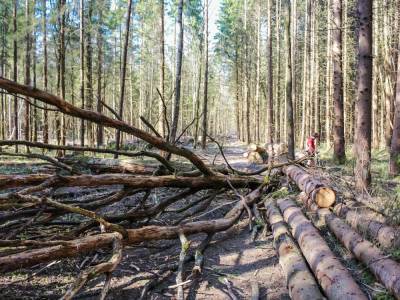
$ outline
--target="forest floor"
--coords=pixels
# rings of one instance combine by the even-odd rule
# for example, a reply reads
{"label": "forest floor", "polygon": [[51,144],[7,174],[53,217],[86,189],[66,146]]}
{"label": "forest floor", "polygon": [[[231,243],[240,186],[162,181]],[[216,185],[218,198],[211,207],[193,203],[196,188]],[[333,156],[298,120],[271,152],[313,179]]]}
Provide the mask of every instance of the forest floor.
{"label": "forest floor", "polygon": [[[186,264],[185,278],[192,280],[184,290],[189,299],[232,299],[231,292],[239,299],[249,299],[251,294],[251,282],[257,282],[260,288],[260,299],[290,299],[286,285],[286,281],[274,248],[272,234],[267,230],[261,231],[253,242],[245,214],[239,223],[227,231],[215,235],[212,242],[205,252],[205,261],[202,275],[198,278],[191,277],[192,261]],[[104,260],[108,251],[98,251],[88,256],[38,265],[26,270],[21,270],[0,276],[0,299],[58,299],[75,279],[80,270]],[[152,242],[125,248],[122,261],[114,272],[109,293],[106,299],[138,299],[145,284],[156,276],[161,266],[179,261],[180,244],[177,240]],[[397,226],[400,222],[399,217],[400,205],[396,195],[400,192],[398,179],[390,179],[385,174],[387,156],[382,152],[374,152],[373,172],[373,188],[370,197],[361,199],[353,193],[353,177],[352,172],[353,160],[349,153],[347,163],[343,166],[337,166],[330,159],[330,149],[322,149],[320,154],[321,168],[314,168],[315,175],[327,178],[331,184],[339,192],[339,197],[353,197],[376,210],[388,215],[389,222]],[[381,284],[340,244],[323,224],[319,223],[314,214],[308,213],[308,217],[313,219],[332,250],[341,260],[371,299],[392,299]],[[2,160],[0,164],[0,173],[33,173],[43,169],[44,164],[37,161],[20,160],[16,161]],[[248,163],[243,157],[246,147],[239,143],[231,143],[225,150],[228,159],[234,167],[244,170],[256,170],[258,165]],[[211,205],[208,213],[201,220],[222,217],[234,204],[235,196],[232,192],[231,199],[217,196]],[[175,284],[175,272],[155,288],[149,295],[149,299],[175,299],[176,288],[168,288]],[[104,275],[93,280],[77,295],[76,299],[98,299],[104,282]],[[141,195],[137,194],[109,207],[108,211],[126,211],[140,199]],[[224,163],[216,147],[211,147],[206,151],[195,152],[209,162]],[[77,188],[65,188],[58,191],[59,195],[67,195],[72,198],[79,196],[84,192]],[[169,189],[158,189],[151,201],[155,201],[173,192]],[[177,217],[176,213],[170,212],[156,220],[161,224],[170,224],[169,218]],[[192,250],[204,238],[204,234],[190,237]],[[295,197],[300,193],[294,185],[288,185],[289,195]],[[109,192],[109,188],[85,189],[85,192],[102,193]],[[400,261],[400,249],[390,253],[394,259]],[[189,196],[181,206],[193,200]],[[180,209],[175,204],[171,209]],[[188,220],[196,220],[196,216]],[[78,221],[70,218],[71,222]],[[230,282],[231,290],[227,287]]]}

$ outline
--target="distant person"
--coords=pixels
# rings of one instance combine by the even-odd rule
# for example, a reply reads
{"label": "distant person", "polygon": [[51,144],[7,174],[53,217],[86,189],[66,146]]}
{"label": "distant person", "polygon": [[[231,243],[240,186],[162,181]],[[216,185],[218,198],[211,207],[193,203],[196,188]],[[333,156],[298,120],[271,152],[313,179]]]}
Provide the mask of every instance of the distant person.
{"label": "distant person", "polygon": [[316,141],[319,140],[320,136],[319,133],[315,133],[313,134],[307,138],[307,154],[312,158],[309,165],[311,166],[315,166],[315,158],[317,151],[317,146]]}

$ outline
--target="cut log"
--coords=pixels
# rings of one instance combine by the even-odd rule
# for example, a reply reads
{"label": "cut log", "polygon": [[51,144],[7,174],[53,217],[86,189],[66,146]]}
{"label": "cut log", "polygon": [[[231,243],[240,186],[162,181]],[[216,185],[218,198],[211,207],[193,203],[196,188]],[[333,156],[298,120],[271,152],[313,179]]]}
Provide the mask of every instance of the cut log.
{"label": "cut log", "polygon": [[286,226],[282,216],[275,204],[275,203],[267,201],[265,203],[267,219],[271,227],[274,239],[274,245],[279,257],[280,264],[286,276],[286,281],[290,297],[294,300],[325,299],[320,290],[318,284],[308,267],[297,245],[294,241]]}
{"label": "cut log", "polygon": [[381,283],[398,299],[400,299],[400,264],[387,256],[370,242],[364,239],[354,230],[342,220],[326,209],[319,210],[319,216],[324,218],[329,228],[348,250],[352,252],[356,258],[364,263]]}
{"label": "cut log", "polygon": [[348,299],[368,299],[362,291],[349,272],[341,263],[339,259],[335,256],[319,233],[319,232],[304,215],[299,207],[290,199],[282,199],[277,201],[279,208],[283,214],[285,221],[292,227],[292,234],[297,241],[309,265],[326,295],[330,300],[335,299],[339,300]]}
{"label": "cut log", "polygon": [[297,166],[293,165],[289,165],[282,168],[283,173],[289,177],[296,183],[300,190],[306,193],[308,201],[306,205],[310,206],[315,203],[321,208],[326,208],[330,207],[335,203],[336,199],[336,194],[334,190],[323,183],[301,168]]}
{"label": "cut log", "polygon": [[362,210],[356,208],[350,207],[342,203],[335,205],[333,210],[336,215],[346,220],[353,228],[365,233],[367,237],[378,242],[384,248],[396,248],[400,247],[400,230],[397,230],[393,227],[385,224],[385,223],[377,221],[372,218],[368,218],[368,215],[362,213]]}

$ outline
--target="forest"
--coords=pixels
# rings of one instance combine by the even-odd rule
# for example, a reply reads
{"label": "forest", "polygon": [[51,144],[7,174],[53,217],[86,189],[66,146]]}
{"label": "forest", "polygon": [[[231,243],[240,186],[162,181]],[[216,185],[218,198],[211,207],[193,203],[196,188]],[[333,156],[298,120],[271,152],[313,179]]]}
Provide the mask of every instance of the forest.
{"label": "forest", "polygon": [[0,0],[0,299],[284,299],[381,300],[400,299],[400,0]]}

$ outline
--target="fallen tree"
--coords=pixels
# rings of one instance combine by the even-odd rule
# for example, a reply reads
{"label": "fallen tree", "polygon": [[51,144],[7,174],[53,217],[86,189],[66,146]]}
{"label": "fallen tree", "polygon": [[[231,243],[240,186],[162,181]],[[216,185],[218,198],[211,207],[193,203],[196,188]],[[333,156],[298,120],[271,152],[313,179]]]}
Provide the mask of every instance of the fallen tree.
{"label": "fallen tree", "polygon": [[329,228],[348,250],[352,252],[358,260],[362,261],[371,271],[380,282],[398,299],[400,299],[400,264],[389,257],[371,243],[364,238],[343,221],[328,210],[324,209],[319,210],[319,215],[324,218]]}
{"label": "fallen tree", "polygon": [[286,283],[289,290],[289,294],[292,300],[325,299],[325,298],[321,293],[318,284],[309,269],[306,262],[286,226],[282,216],[275,204],[269,200],[266,200],[265,203],[267,219],[271,227],[274,239],[274,245],[279,257],[279,261],[286,277]]}
{"label": "fallen tree", "polygon": [[323,290],[329,299],[335,299],[339,300],[348,299],[368,299],[362,291],[349,272],[341,263],[339,259],[335,256],[317,230],[291,199],[282,199],[277,201],[278,206],[284,217],[284,220],[292,227],[292,234],[297,241],[309,265]]}
{"label": "fallen tree", "polygon": [[335,203],[336,199],[336,195],[335,191],[331,188],[327,186],[320,180],[316,178],[300,167],[295,165],[289,165],[282,168],[283,173],[295,182],[301,191],[305,192],[307,196],[307,205],[310,206],[315,203],[319,206],[317,207],[326,208],[330,207]]}

